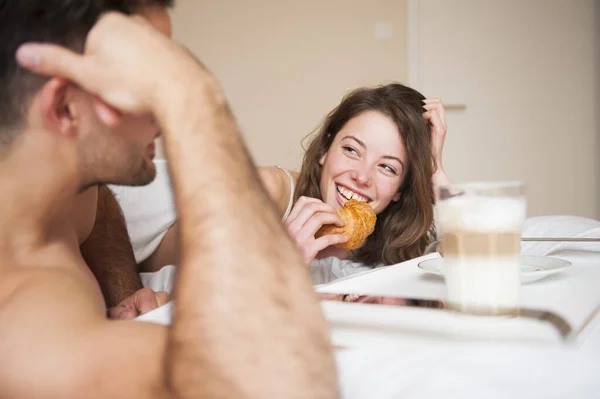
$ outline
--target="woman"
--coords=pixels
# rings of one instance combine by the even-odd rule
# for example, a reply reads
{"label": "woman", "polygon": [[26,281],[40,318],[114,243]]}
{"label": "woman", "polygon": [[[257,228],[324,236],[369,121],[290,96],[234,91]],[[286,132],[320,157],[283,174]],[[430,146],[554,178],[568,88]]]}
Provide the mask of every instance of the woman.
{"label": "woman", "polygon": [[[396,83],[380,87],[358,89],[346,96],[338,107],[329,114],[306,151],[300,174],[291,174],[279,168],[261,168],[260,172],[268,191],[282,212],[285,226],[300,249],[307,264],[314,260],[331,256],[373,266],[398,263],[421,255],[435,235],[433,224],[433,184],[443,184],[449,181],[442,166],[442,152],[446,131],[444,109],[439,99],[427,99],[415,90]],[[369,203],[378,215],[375,230],[362,247],[354,251],[343,250],[333,246],[348,240],[344,235],[331,235],[315,238],[315,233],[325,224],[343,225],[336,211],[350,198]]]}
{"label": "woman", "polygon": [[[281,214],[285,227],[298,246],[307,265],[315,259],[346,259],[369,267],[396,263],[421,255],[433,237],[433,195],[432,184],[441,184],[449,182],[442,167],[442,152],[446,131],[444,109],[439,98],[427,99],[416,91],[400,84],[390,84],[382,87],[358,89],[346,96],[338,107],[329,114],[306,152],[301,172],[297,173],[274,167],[258,168],[262,181]],[[137,259],[143,272],[154,272],[166,265],[177,264],[178,252],[175,209],[173,203],[163,199],[160,211],[144,210],[143,214],[152,214],[151,223],[160,220],[161,229],[145,228],[156,233],[148,243],[134,244]],[[368,201],[378,215],[375,231],[361,248],[351,253],[333,246],[346,240],[346,236],[332,235],[315,238],[316,231],[324,224],[342,223],[336,212],[349,197]],[[131,197],[131,193],[117,193],[131,232],[143,224],[130,216],[138,211],[140,201],[130,201],[129,206],[123,199]],[[324,282],[359,270],[333,272],[330,264],[311,271],[315,281]],[[170,185],[165,171],[163,181],[152,185],[148,190],[163,191]],[[152,198],[156,195],[137,189],[139,195]]]}

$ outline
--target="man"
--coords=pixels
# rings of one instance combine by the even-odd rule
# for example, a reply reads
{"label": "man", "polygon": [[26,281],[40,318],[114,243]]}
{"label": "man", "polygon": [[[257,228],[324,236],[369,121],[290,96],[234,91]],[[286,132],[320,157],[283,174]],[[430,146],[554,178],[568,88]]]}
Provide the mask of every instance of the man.
{"label": "man", "polygon": [[[125,1],[71,0],[33,0],[26,2],[0,0],[2,54],[0,76],[4,89],[0,94],[0,183],[4,193],[0,199],[0,381],[3,398],[125,397],[129,398],[202,397],[253,398],[336,397],[334,367],[325,323],[298,253],[278,222],[273,206],[263,191],[226,102],[214,78],[183,49],[140,20],[114,12],[103,16],[91,30],[101,13],[108,10],[131,12]],[[77,230],[68,216],[77,193],[100,183],[124,183],[134,167],[110,155],[114,146],[142,152],[140,173],[151,171],[151,144],[155,134],[154,119],[164,133],[178,209],[182,249],[175,296],[176,306],[173,325],[169,328],[136,322],[106,320],[103,300],[97,282],[80,256]],[[51,78],[43,79],[26,72],[14,62],[15,50],[26,41],[45,41],[80,50],[85,41],[83,56],[53,45],[32,45],[20,47],[16,55],[21,65]]]}
{"label": "man", "polygon": [[[148,289],[143,289],[121,211],[113,193],[106,185],[91,187],[79,195],[72,211],[72,217],[77,227],[83,257],[97,279],[104,295],[109,317],[119,319],[133,318],[165,303],[169,296],[164,292],[154,292]],[[130,7],[136,14],[145,18],[159,31],[169,37],[171,36],[171,23],[167,9],[174,6],[174,0],[130,0]],[[146,156],[138,151],[120,151],[122,147],[117,145],[110,149],[118,162],[129,162],[131,175],[121,183],[133,185],[145,185],[153,180],[156,173],[153,166],[135,159]],[[132,124],[131,129],[143,128]],[[153,144],[150,149],[153,154]]]}

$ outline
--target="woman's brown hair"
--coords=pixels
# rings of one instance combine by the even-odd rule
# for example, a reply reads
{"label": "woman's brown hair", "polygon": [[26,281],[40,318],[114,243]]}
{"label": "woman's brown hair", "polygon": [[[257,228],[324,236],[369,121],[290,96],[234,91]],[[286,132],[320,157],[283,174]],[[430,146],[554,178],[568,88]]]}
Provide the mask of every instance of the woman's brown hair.
{"label": "woman's brown hair", "polygon": [[348,121],[366,111],[376,111],[390,118],[397,125],[402,141],[406,147],[408,158],[407,174],[399,190],[402,194],[398,202],[391,202],[378,216],[374,233],[369,236],[364,245],[353,253],[352,259],[368,265],[395,264],[422,255],[435,235],[433,223],[433,197],[432,177],[434,166],[429,125],[422,115],[424,96],[415,90],[400,84],[396,83],[372,88],[361,88],[349,93],[335,109],[329,113],[305,153],[295,196],[296,201],[301,195],[321,199],[320,183],[322,168],[319,161],[328,151],[335,137]]}

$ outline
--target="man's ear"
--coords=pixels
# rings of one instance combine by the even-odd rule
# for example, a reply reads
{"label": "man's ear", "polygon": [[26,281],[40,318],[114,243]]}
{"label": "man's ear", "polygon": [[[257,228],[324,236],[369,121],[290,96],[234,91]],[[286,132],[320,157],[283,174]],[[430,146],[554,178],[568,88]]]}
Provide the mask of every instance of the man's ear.
{"label": "man's ear", "polygon": [[45,128],[65,136],[73,136],[77,134],[77,128],[79,121],[79,115],[77,107],[74,101],[70,83],[64,79],[56,78],[50,78],[43,86],[38,94],[39,119],[41,117],[41,125]]}
{"label": "man's ear", "polygon": [[398,192],[393,196],[392,201],[394,202],[398,202],[401,197],[402,192]]}

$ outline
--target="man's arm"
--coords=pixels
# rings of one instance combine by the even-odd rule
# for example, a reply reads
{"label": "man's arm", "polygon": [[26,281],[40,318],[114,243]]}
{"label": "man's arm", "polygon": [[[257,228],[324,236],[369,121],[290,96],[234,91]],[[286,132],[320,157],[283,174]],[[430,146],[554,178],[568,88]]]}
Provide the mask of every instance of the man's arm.
{"label": "man's arm", "polygon": [[[167,380],[172,390],[181,398],[206,397],[308,397],[315,398],[336,396],[334,365],[326,326],[308,275],[298,252],[281,225],[277,212],[262,185],[225,100],[212,79],[194,64],[181,75],[186,77],[185,91],[171,92],[155,112],[165,131],[166,152],[171,164],[176,201],[179,212],[182,253],[175,294],[176,321],[169,333],[169,364]],[[198,292],[202,292],[202,301],[198,301]],[[194,344],[199,339],[203,342],[202,346]],[[277,374],[277,379],[264,378]]]}
{"label": "man's arm", "polygon": [[81,254],[98,281],[105,299],[107,307],[114,307],[126,298],[143,288],[141,280],[137,270],[137,266],[124,218],[119,205],[113,194],[106,185],[100,185],[98,191],[98,204],[95,223],[89,237],[81,246]]}

